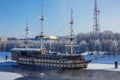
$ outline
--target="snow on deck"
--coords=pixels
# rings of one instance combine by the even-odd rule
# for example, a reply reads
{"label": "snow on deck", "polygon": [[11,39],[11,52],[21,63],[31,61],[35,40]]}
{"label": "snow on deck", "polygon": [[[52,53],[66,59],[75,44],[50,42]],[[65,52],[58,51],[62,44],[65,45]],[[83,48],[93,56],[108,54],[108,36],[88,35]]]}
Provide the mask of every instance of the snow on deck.
{"label": "snow on deck", "polygon": [[14,51],[40,51],[42,49],[36,48],[14,48],[10,50]]}

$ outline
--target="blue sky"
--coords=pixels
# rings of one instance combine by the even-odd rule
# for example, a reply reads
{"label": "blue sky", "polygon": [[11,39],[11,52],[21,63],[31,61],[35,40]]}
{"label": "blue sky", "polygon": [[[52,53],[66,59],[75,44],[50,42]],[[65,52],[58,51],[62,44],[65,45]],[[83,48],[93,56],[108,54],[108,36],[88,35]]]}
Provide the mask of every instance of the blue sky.
{"label": "blue sky", "polygon": [[[40,22],[39,18],[41,14],[41,5],[43,2],[44,6],[44,13],[45,17],[44,26],[44,31],[45,35],[56,35],[54,36],[61,35],[68,35],[70,27],[69,20],[70,22],[70,11],[72,7],[73,9],[74,13],[74,30],[75,34],[79,33],[80,32],[88,32],[92,31],[93,23],[93,16],[94,0],[0,0],[0,37],[17,37],[24,38],[25,29],[26,25],[27,15],[29,19],[29,37],[34,37],[34,36],[39,34],[40,32]],[[120,0],[98,0],[98,5],[100,12],[100,23],[101,31],[108,30],[110,30],[114,32],[120,32]]]}

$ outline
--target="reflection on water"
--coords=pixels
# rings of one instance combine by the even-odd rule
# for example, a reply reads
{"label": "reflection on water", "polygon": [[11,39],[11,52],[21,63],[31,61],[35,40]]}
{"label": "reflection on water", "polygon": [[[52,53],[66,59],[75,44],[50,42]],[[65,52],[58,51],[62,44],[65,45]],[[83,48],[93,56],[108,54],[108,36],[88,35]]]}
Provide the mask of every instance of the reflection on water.
{"label": "reflection on water", "polygon": [[57,69],[43,68],[31,66],[17,65],[19,66],[0,66],[0,71],[2,71],[13,72],[22,74],[24,77],[16,79],[17,80],[119,80],[120,76],[119,78],[120,72],[115,72],[95,70],[69,70]]}

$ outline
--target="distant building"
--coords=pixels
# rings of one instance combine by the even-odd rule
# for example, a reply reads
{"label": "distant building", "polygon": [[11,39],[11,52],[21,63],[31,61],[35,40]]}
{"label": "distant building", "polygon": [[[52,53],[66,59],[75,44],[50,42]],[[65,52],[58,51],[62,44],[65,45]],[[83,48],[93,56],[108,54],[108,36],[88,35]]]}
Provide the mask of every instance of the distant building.
{"label": "distant building", "polygon": [[12,37],[8,38],[8,40],[18,40],[18,38],[16,37]]}
{"label": "distant building", "polygon": [[8,39],[6,38],[0,38],[0,41],[8,41]]}
{"label": "distant building", "polygon": [[[52,40],[58,40],[58,37],[54,36],[45,36],[44,39],[45,41]],[[40,36],[35,36],[35,40],[40,40]]]}

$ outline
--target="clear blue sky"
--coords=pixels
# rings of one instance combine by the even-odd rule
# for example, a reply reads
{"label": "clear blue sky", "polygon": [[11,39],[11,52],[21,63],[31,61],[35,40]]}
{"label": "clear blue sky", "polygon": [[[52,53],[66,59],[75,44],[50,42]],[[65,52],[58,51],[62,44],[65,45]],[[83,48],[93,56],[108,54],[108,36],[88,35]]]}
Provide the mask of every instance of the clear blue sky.
{"label": "clear blue sky", "polygon": [[[70,18],[70,12],[71,8],[73,8],[74,14],[74,30],[76,34],[80,32],[88,32],[92,31],[93,23],[93,16],[94,0],[0,0],[0,37],[24,37],[27,15],[29,18],[29,28],[30,32],[29,37],[34,37],[34,36],[39,34],[40,32],[40,23],[39,18],[41,14],[41,5],[43,2],[44,6],[45,17],[44,26],[44,33],[47,35],[66,35],[70,32],[68,31],[70,26],[69,24]],[[115,32],[120,32],[120,0],[98,0],[98,5],[100,12],[100,23],[101,31],[107,30],[111,30]]]}

